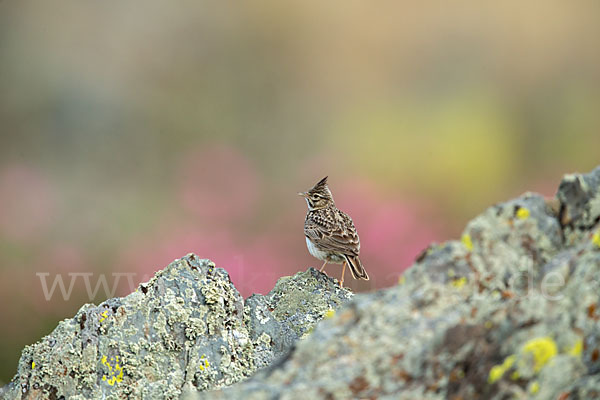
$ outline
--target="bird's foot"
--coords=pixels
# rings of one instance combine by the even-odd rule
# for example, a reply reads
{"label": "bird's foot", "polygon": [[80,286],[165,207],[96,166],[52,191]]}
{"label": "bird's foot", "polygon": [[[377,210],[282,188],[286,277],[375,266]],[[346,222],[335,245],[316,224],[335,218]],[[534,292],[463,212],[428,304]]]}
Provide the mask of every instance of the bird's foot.
{"label": "bird's foot", "polygon": [[327,263],[327,261],[325,261],[325,262],[320,269],[319,272],[323,272],[324,269]]}

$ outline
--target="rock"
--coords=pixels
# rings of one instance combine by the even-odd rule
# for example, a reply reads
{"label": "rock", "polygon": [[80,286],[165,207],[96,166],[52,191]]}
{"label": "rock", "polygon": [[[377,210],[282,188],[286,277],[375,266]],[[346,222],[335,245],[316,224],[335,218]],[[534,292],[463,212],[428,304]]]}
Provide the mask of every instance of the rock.
{"label": "rock", "polygon": [[535,398],[584,399],[600,397],[600,192],[600,167],[588,175],[567,175],[560,185],[555,201],[531,194],[491,207],[467,225],[461,240],[430,246],[404,275],[398,286],[373,293],[357,295],[330,318],[324,320],[284,358],[245,381],[232,386],[188,396],[199,399],[346,399],[358,398],[403,399]]}
{"label": "rock", "polygon": [[249,329],[250,337],[254,343],[270,341],[269,346],[255,346],[255,364],[259,368],[269,365],[273,360],[286,354],[292,347],[297,340],[310,333],[315,325],[319,321],[327,314],[337,309],[346,302],[350,300],[353,294],[345,288],[341,288],[328,277],[313,268],[309,268],[307,272],[301,272],[292,277],[281,278],[273,289],[266,295],[254,294],[247,299],[245,305],[246,325]]}
{"label": "rock", "polygon": [[7,398],[124,398],[177,398],[182,392],[187,399],[411,399],[530,398],[587,399],[600,397],[600,167],[587,175],[566,175],[554,200],[530,193],[488,209],[468,224],[460,240],[430,245],[393,288],[354,296],[314,269],[281,279],[268,295],[253,295],[244,302],[224,271],[192,255],[174,262],[130,296],[109,300],[99,306],[85,305],[74,318],[61,322],[53,333],[23,351],[16,377],[3,393]]}
{"label": "rock", "polygon": [[565,241],[569,244],[573,244],[581,240],[583,236],[597,225],[600,220],[600,167],[598,167],[591,173],[586,175],[576,174],[570,174],[565,176],[560,184],[557,196],[561,205],[559,219],[561,224],[564,228],[564,233]]}
{"label": "rock", "polygon": [[340,288],[334,280],[312,269],[281,279],[268,296],[253,295],[244,306],[244,300],[231,282],[225,270],[215,267],[213,263],[191,254],[172,263],[127,297],[109,299],[98,306],[85,304],[73,318],[62,321],[50,335],[23,350],[17,374],[9,385],[3,389],[3,398],[13,399],[64,398],[75,399],[94,398],[151,398],[170,399],[179,398],[183,388],[198,390],[214,389],[240,381],[287,352],[298,338],[310,331],[328,310],[337,308],[353,296],[348,290]]}

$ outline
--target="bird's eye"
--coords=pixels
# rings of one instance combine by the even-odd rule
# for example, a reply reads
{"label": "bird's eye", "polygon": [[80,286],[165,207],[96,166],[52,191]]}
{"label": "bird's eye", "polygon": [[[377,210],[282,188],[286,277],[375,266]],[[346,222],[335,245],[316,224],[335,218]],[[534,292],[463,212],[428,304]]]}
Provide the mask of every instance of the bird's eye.
{"label": "bird's eye", "polygon": [[314,195],[312,195],[312,199],[313,201],[317,201],[319,200],[321,196],[316,194]]}

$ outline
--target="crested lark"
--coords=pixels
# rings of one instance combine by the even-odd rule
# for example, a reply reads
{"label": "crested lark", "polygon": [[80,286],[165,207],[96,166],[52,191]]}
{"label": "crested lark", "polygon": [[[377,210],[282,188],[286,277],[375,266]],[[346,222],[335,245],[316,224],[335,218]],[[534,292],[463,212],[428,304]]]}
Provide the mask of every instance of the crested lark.
{"label": "crested lark", "polygon": [[323,271],[327,263],[343,264],[342,277],[339,286],[343,285],[346,264],[348,265],[354,278],[359,279],[369,280],[368,274],[363,267],[359,258],[360,244],[359,238],[352,220],[349,216],[336,207],[327,184],[327,176],[309,190],[298,194],[306,199],[308,210],[305,221],[304,230],[308,249],[311,255],[325,262],[319,271]]}

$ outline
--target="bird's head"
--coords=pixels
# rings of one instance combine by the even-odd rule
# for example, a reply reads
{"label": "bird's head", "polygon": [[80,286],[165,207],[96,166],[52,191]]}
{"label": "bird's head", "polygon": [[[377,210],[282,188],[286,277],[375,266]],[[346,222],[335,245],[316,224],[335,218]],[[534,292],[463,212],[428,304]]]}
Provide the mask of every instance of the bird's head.
{"label": "bird's head", "polygon": [[312,210],[324,208],[330,205],[334,204],[333,198],[331,192],[328,187],[327,182],[327,175],[317,183],[310,189],[306,192],[301,192],[297,194],[304,197],[307,203],[309,210]]}

